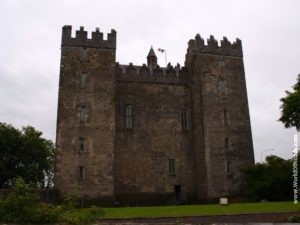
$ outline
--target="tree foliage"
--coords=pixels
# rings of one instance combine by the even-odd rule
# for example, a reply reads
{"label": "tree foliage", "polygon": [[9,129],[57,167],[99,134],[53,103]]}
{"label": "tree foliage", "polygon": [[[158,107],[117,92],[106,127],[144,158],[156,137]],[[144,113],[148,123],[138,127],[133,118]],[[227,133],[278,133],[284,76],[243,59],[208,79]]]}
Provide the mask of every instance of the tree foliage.
{"label": "tree foliage", "polygon": [[7,196],[0,198],[0,223],[3,222],[19,224],[49,224],[60,223],[74,225],[86,225],[91,223],[103,217],[104,213],[102,209],[97,207],[83,208],[76,208],[73,203],[69,203],[67,199],[63,205],[57,205],[55,206],[50,204],[42,203],[39,198],[37,189],[34,188],[35,185],[27,184],[22,178],[18,178],[13,181],[14,184],[11,193]]}
{"label": "tree foliage", "polygon": [[286,97],[279,99],[282,103],[281,107],[281,116],[278,120],[285,124],[283,125],[287,128],[294,127],[299,131],[300,131],[300,74],[299,74],[297,79],[297,83],[293,86],[293,92],[286,91]]}
{"label": "tree foliage", "polygon": [[[273,155],[266,158],[266,163],[258,163],[243,170],[246,180],[246,193],[248,197],[254,200],[260,200],[264,199],[273,201],[288,200],[293,200],[293,191],[292,160],[285,160],[279,157]],[[299,160],[298,163],[299,166]]]}
{"label": "tree foliage", "polygon": [[40,188],[49,187],[52,183],[54,164],[54,153],[55,149],[52,141],[42,138],[42,132],[36,130],[30,126],[23,127],[21,130],[17,129],[10,125],[4,123],[0,123],[0,188],[7,188],[11,187],[15,178],[22,177],[26,182],[30,182],[38,185]]}
{"label": "tree foliage", "polygon": [[8,222],[24,224],[33,223],[50,223],[57,222],[60,217],[60,208],[56,208],[49,204],[45,204],[40,202],[37,192],[32,185],[28,184],[21,178],[16,178],[12,190],[12,191],[9,195],[4,198],[0,198],[0,222]]}

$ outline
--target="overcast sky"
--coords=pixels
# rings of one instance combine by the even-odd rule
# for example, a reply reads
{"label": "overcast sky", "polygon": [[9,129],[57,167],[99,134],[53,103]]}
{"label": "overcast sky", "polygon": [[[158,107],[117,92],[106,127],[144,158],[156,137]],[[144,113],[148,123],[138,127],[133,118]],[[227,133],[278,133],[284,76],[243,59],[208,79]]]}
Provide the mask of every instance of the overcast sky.
{"label": "overcast sky", "polygon": [[[19,127],[30,124],[44,133],[44,137],[55,140],[58,84],[60,55],[61,27],[67,24],[73,26],[73,32],[81,26],[91,32],[97,27],[106,35],[113,27],[117,32],[117,61],[123,64],[133,63],[139,65],[146,62],[146,56],[152,44],[155,50],[160,47],[166,49],[168,54],[168,60],[173,64],[179,63],[183,65],[188,41],[198,33],[206,39],[212,34],[219,40],[226,35],[231,42],[237,37],[242,40],[254,147],[256,161],[260,161],[261,151],[275,149],[262,155],[275,154],[281,157],[288,158],[292,156],[293,140],[293,135],[297,133],[295,129],[284,129],[282,124],[277,121],[280,116],[280,98],[285,96],[285,90],[291,90],[291,86],[296,83],[296,78],[300,71],[300,0],[233,0],[229,1],[193,0],[151,0],[147,1],[137,0],[123,1],[109,0],[105,1],[97,0],[0,0],[0,104],[0,121]],[[159,64],[164,66],[164,57],[157,52]]]}

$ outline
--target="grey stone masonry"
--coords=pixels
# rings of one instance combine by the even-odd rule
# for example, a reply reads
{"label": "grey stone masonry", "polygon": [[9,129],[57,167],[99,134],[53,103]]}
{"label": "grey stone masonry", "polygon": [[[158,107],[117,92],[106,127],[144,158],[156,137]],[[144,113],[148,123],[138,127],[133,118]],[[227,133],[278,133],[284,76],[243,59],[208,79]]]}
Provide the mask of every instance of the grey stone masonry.
{"label": "grey stone masonry", "polygon": [[114,205],[163,205],[217,201],[220,197],[239,198],[243,196],[244,179],[241,169],[254,163],[251,129],[241,40],[231,42],[224,38],[219,45],[212,35],[205,44],[200,35],[189,41],[184,66],[168,64],[165,68],[157,64],[155,49],[151,48],[147,58],[146,49],[145,56],[149,65],[120,64],[116,62],[116,31],[112,30],[105,40],[98,28],[92,33],[90,39],[83,27],[76,31],[76,35],[72,38],[72,27],[67,25],[62,28],[61,57],[57,123],[55,179],[55,188],[63,195],[77,190],[83,199],[101,204]]}

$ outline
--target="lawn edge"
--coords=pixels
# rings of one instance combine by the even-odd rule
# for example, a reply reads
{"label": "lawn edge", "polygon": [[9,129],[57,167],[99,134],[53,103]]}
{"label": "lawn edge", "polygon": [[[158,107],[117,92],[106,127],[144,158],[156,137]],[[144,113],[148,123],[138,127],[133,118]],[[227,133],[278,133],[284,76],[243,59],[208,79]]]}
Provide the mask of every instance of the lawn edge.
{"label": "lawn edge", "polygon": [[229,216],[244,215],[248,215],[267,214],[278,214],[289,213],[300,212],[300,210],[288,210],[286,211],[282,211],[264,212],[256,212],[250,213],[252,212],[240,213],[234,213],[220,214],[216,214],[198,215],[193,215],[175,216],[168,216],[150,217],[127,217],[109,218],[103,218],[99,219],[102,221],[109,220],[137,220],[144,219],[142,220],[153,219],[169,219],[182,218],[201,217],[221,216]]}

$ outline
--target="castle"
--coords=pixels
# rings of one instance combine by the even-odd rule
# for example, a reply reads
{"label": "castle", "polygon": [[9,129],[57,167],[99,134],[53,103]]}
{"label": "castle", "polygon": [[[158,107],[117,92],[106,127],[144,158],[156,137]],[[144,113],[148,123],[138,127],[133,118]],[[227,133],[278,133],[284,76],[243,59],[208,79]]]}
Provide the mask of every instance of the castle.
{"label": "castle", "polygon": [[211,35],[206,44],[199,34],[188,42],[188,45],[184,67],[169,65],[161,68],[157,63],[157,58],[152,47],[147,57],[147,65],[137,66],[132,64],[122,65],[116,62],[116,31],[112,30],[105,39],[97,27],[89,39],[83,27],[76,31],[76,36],[72,37],[72,27],[67,25],[62,28],[61,56],[57,125],[55,180],[55,188],[64,194],[78,188],[81,196],[86,199],[93,199],[110,204],[117,202],[124,205],[131,204],[159,204],[192,203],[227,196],[237,196],[241,194],[243,186],[243,176],[240,169],[254,163],[252,140],[241,42],[238,38],[233,44],[224,37],[220,44]]}

